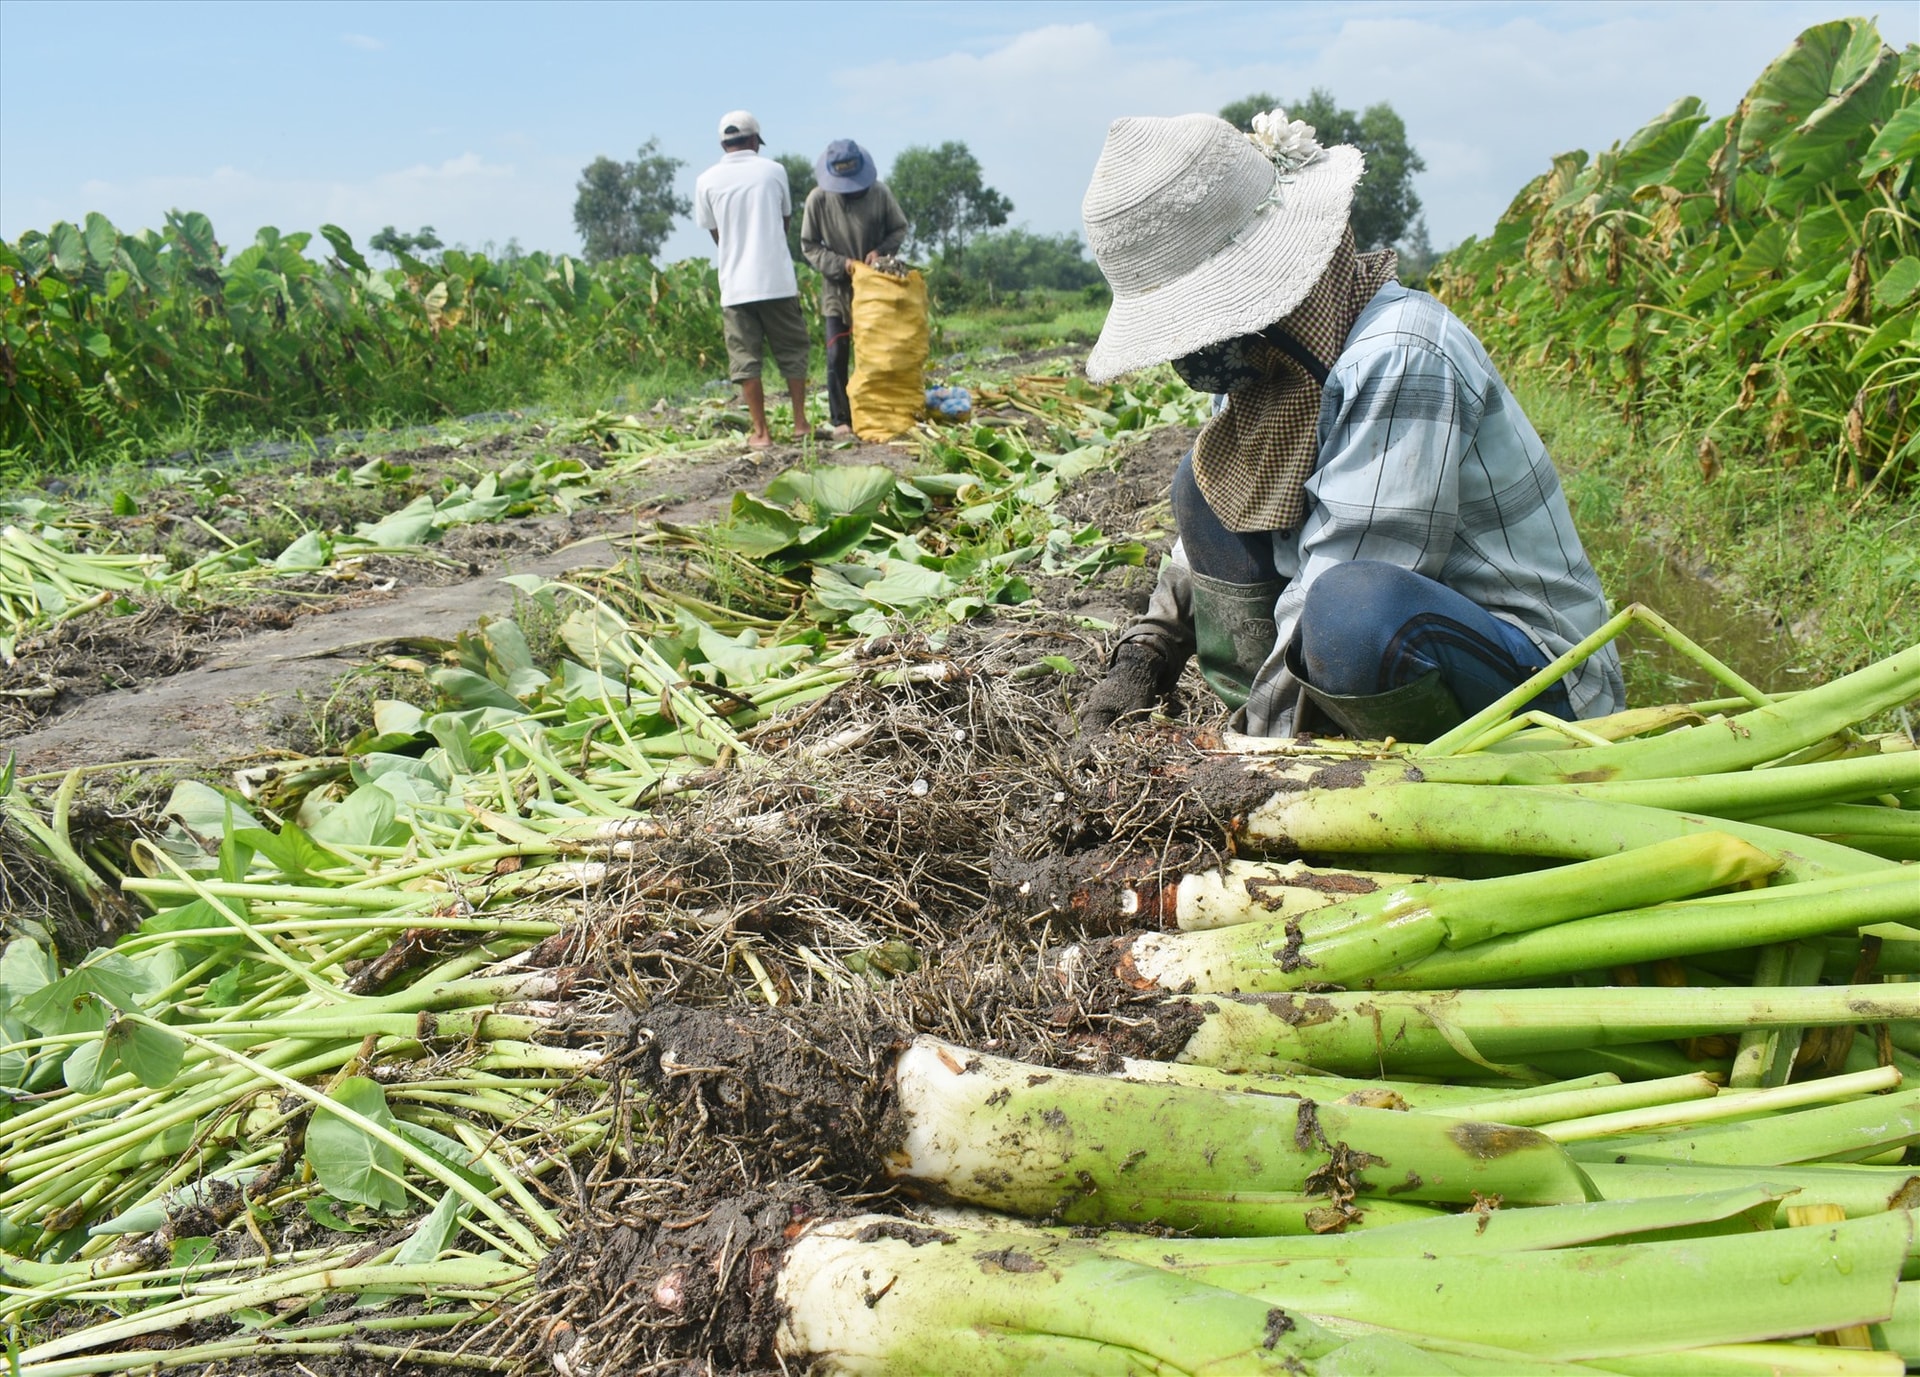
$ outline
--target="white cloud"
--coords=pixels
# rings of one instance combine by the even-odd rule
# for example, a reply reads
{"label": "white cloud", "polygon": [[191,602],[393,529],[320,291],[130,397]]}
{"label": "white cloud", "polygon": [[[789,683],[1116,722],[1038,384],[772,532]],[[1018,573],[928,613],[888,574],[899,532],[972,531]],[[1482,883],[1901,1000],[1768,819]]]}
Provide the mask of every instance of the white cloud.
{"label": "white cloud", "polygon": [[[883,160],[906,144],[964,138],[983,163],[989,181],[1013,199],[1016,218],[1048,232],[1078,227],[1078,203],[1112,117],[1209,111],[1257,89],[1290,98],[1323,86],[1352,109],[1386,100],[1400,113],[1429,170],[1416,180],[1436,245],[1486,231],[1517,189],[1567,148],[1602,148],[1626,136],[1680,95],[1700,95],[1715,115],[1727,112],[1762,69],[1805,26],[1838,13],[1824,4],[1651,6],[1626,4],[1540,10],[1346,7],[1339,21],[1284,38],[1274,10],[1261,7],[1214,9],[1207,17],[1209,60],[1174,54],[1150,33],[1134,41],[1123,21],[1048,25],[1023,32],[988,51],[885,61],[839,71],[834,78],[843,110],[893,138],[873,140]],[[1883,33],[1899,44],[1903,25],[1883,22]]]}
{"label": "white cloud", "polygon": [[369,52],[385,51],[388,45],[384,41],[374,37],[357,33],[346,33],[341,36],[341,41],[350,47]]}

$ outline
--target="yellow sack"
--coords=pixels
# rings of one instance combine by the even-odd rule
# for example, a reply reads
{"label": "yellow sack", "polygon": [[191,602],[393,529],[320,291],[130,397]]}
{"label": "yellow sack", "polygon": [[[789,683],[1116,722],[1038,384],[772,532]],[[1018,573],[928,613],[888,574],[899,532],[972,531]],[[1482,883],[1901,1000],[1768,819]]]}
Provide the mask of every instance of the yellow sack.
{"label": "yellow sack", "polygon": [[924,372],[928,354],[928,301],[925,280],[917,270],[899,279],[856,260],[849,263],[853,289],[851,330],[855,367],[848,386],[854,432],[863,439],[878,442],[888,441],[911,429],[925,412]]}

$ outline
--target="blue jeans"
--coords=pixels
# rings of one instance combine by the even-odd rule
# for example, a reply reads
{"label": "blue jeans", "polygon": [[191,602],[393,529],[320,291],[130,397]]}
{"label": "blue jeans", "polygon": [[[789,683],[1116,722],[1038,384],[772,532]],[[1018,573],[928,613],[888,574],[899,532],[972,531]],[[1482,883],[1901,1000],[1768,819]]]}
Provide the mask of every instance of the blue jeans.
{"label": "blue jeans", "polygon": [[[1298,674],[1322,693],[1349,698],[1383,694],[1437,670],[1466,714],[1478,712],[1544,667],[1548,660],[1524,633],[1441,583],[1390,562],[1355,560],[1324,571],[1309,589],[1287,658]],[[1271,534],[1227,531],[1205,501],[1194,480],[1190,453],[1175,471],[1171,497],[1177,528],[1191,568],[1197,573],[1231,583],[1254,584],[1278,579]],[[1528,705],[1569,720],[1574,715],[1564,684],[1556,684]]]}

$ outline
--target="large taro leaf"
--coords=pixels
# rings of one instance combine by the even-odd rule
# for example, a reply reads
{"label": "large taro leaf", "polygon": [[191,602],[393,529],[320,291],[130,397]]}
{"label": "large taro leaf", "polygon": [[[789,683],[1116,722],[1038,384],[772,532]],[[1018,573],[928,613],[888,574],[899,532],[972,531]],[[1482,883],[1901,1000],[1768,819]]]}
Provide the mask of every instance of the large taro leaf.
{"label": "large taro leaf", "polygon": [[722,546],[755,557],[764,557],[783,550],[800,538],[805,524],[785,510],[743,492],[735,492],[728,521],[712,528],[713,538]]}
{"label": "large taro leaf", "polygon": [[839,517],[874,515],[895,489],[897,479],[893,471],[882,466],[827,466],[811,470],[789,469],[774,478],[765,489],[765,500],[790,506],[799,503],[806,504],[817,524]]}
{"label": "large taro leaf", "polygon": [[1666,179],[1678,160],[1686,153],[1697,132],[1706,121],[1701,100],[1690,96],[1677,100],[1625,141],[1618,150],[1612,175],[1617,183],[1629,189]]}
{"label": "large taro leaf", "polygon": [[525,712],[524,705],[507,690],[486,677],[471,670],[457,667],[443,666],[429,671],[428,680],[463,708],[493,707],[518,713]]}
{"label": "large taro leaf", "polygon": [[1890,167],[1920,160],[1920,104],[1910,104],[1895,112],[1877,133],[1859,169],[1861,179],[1869,178]]}
{"label": "large taro leaf", "polygon": [[941,572],[905,561],[888,559],[882,562],[882,577],[864,585],[861,591],[870,604],[896,611],[912,611],[949,598],[957,591],[954,583]]}
{"label": "large taro leaf", "polygon": [[[358,1126],[324,1109],[316,1109],[305,1134],[305,1156],[324,1189],[338,1199],[367,1206],[397,1210],[404,1207],[408,1198],[400,1179],[405,1165],[398,1152]],[[355,1076],[344,1080],[328,1097],[384,1129],[398,1131],[381,1086],[368,1078]]]}
{"label": "large taro leaf", "polygon": [[1898,59],[1869,20],[1836,20],[1810,28],[1758,78],[1741,105],[1739,155],[1744,164],[1763,154],[1770,159],[1774,174],[1765,187],[1764,205],[1785,210],[1802,202],[1816,186],[1831,180],[1858,156],[1883,116]]}
{"label": "large taro leaf", "polygon": [[791,569],[803,564],[822,564],[834,561],[858,547],[866,538],[872,527],[871,517],[863,515],[846,515],[830,519],[824,526],[804,528],[801,540],[769,557],[769,562],[777,567]]}
{"label": "large taro leaf", "polygon": [[699,635],[699,649],[711,667],[723,676],[727,687],[742,689],[762,682],[811,657],[814,649],[811,645],[780,645],[762,648],[755,644],[752,631],[743,632],[740,640],[734,640],[710,628],[702,628]]}
{"label": "large taro leaf", "polygon": [[423,494],[404,508],[387,516],[377,523],[356,525],[353,537],[355,541],[386,548],[415,546],[424,542],[434,529],[436,513],[432,496]]}
{"label": "large taro leaf", "polygon": [[310,839],[323,845],[333,844],[351,848],[400,844],[406,839],[408,829],[397,821],[397,804],[394,795],[379,788],[369,787],[356,790],[313,820],[307,829]]}

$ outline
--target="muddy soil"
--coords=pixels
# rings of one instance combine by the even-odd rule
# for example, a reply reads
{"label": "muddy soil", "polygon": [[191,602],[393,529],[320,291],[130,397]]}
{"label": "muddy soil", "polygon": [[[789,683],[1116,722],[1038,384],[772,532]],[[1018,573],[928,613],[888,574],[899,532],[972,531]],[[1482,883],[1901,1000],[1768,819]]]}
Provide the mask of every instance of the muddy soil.
{"label": "muddy soil", "polygon": [[[657,522],[693,523],[720,514],[736,489],[757,488],[782,469],[808,459],[797,446],[756,454],[739,450],[664,459],[571,515],[548,514],[454,528],[428,558],[368,557],[219,606],[152,599],[129,615],[87,617],[20,644],[16,663],[0,671],[0,751],[12,751],[24,773],[122,761],[170,759],[212,770],[278,750],[309,751],[328,740],[327,719],[349,676],[375,668],[381,656],[452,638],[484,618],[511,614],[516,594],[500,578],[518,573],[549,577],[617,562],[626,537]],[[434,444],[382,456],[405,480],[373,490],[341,484],[331,475],[365,460],[341,457],[305,461],[287,474],[247,474],[168,485],[143,498],[140,515],[110,519],[132,548],[166,549],[170,541],[199,554],[219,542],[200,522],[232,541],[286,539],[298,533],[287,507],[315,522],[349,525],[397,509],[419,491],[437,491],[447,474],[467,480],[516,460],[557,451],[536,428],[462,446]],[[1148,547],[1142,566],[1113,569],[1086,587],[1069,578],[1041,579],[1035,590],[1046,609],[1118,626],[1145,606],[1160,557],[1172,542],[1164,498],[1172,469],[1191,442],[1191,431],[1173,428],[1147,434],[1128,447],[1116,476],[1078,486],[1063,499],[1063,514]],[[850,443],[814,453],[814,463],[912,465],[908,450]],[[599,453],[581,445],[573,456],[598,464]]]}

